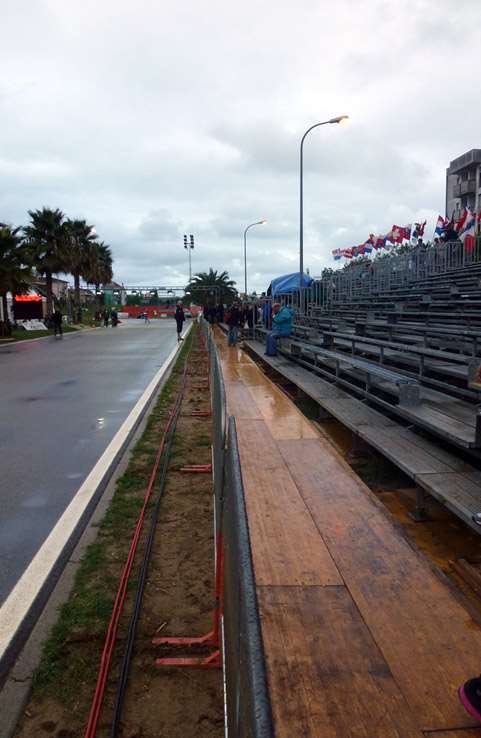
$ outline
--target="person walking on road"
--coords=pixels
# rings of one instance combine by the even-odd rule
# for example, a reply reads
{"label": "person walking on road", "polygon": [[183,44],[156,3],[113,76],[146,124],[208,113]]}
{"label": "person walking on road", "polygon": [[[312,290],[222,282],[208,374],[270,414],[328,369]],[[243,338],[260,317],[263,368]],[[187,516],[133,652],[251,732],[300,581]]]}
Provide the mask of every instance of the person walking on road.
{"label": "person walking on road", "polygon": [[228,337],[228,346],[233,346],[237,343],[238,339],[238,335],[239,327],[241,319],[241,314],[238,306],[235,302],[231,307],[228,319],[227,324],[229,328]]}
{"label": "person walking on road", "polygon": [[55,338],[57,335],[61,338],[63,337],[63,333],[62,322],[63,319],[62,314],[57,307],[52,315],[52,321],[54,332]]}
{"label": "person walking on road", "polygon": [[178,301],[176,308],[175,314],[175,318],[177,329],[177,338],[178,342],[182,341],[183,339],[181,335],[183,327],[183,323],[185,322],[185,315],[183,309],[183,305],[181,301]]}

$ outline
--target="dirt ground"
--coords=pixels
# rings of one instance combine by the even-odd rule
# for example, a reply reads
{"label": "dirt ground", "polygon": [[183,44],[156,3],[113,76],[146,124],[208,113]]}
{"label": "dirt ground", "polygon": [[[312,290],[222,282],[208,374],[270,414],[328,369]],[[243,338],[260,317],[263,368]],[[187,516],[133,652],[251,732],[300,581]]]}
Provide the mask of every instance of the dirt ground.
{"label": "dirt ground", "polygon": [[[208,390],[199,388],[207,372],[206,356],[199,346],[197,334],[188,362],[187,386],[177,427],[165,492],[161,504],[119,731],[119,738],[221,738],[224,734],[224,717],[222,675],[220,670],[155,667],[155,658],[164,655],[150,643],[156,635],[202,635],[211,630],[214,601],[214,551],[212,479],[210,474],[189,474],[178,471],[183,464],[202,464],[211,462],[211,419],[204,417],[191,417],[191,411],[209,409]],[[66,636],[65,645],[80,663],[78,690],[63,694],[60,679],[57,691],[36,689],[17,732],[17,738],[30,738],[50,735],[59,738],[75,738],[83,736],[103,643],[103,632],[87,634],[81,625]],[[123,654],[126,634],[136,592],[137,578],[150,517],[147,513],[144,532],[132,573],[132,579],[119,629],[119,636],[97,733],[100,738],[110,736],[110,727],[120,661]],[[114,590],[129,546],[132,532],[131,523],[109,549],[108,560],[91,576]],[[151,435],[134,462],[147,480],[155,445]],[[163,411],[159,428],[167,415]]]}

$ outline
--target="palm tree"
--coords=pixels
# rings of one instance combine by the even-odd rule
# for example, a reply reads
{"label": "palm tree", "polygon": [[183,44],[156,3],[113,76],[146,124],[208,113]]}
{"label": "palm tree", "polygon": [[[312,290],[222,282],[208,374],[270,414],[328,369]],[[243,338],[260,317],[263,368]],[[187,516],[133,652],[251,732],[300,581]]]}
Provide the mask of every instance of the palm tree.
{"label": "palm tree", "polygon": [[208,273],[204,272],[198,273],[194,276],[186,288],[186,292],[190,292],[192,301],[198,304],[206,304],[223,303],[229,304],[237,297],[237,292],[234,287],[235,282],[229,279],[228,273],[224,271],[219,274],[210,267]]}
{"label": "palm tree", "polygon": [[0,229],[0,297],[2,304],[4,320],[3,326],[0,322],[0,334],[10,335],[11,329],[7,306],[7,293],[11,292],[12,296],[27,291],[32,277],[31,268],[28,262],[28,253],[21,232],[21,228],[14,228],[1,224]]}
{"label": "palm tree", "polygon": [[58,209],[53,210],[45,207],[40,210],[28,211],[32,223],[24,228],[24,233],[26,237],[34,266],[39,274],[45,275],[47,307],[47,318],[51,317],[53,310],[53,301],[52,278],[53,273],[68,270],[67,247],[67,233],[65,227],[65,215]]}
{"label": "palm tree", "polygon": [[90,247],[95,241],[97,237],[94,231],[92,225],[88,225],[86,221],[82,219],[78,219],[72,220],[68,219],[64,225],[67,236],[67,247],[68,269],[74,278],[75,307],[74,314],[74,320],[79,323],[81,319],[80,296],[80,278],[89,274],[89,255]]}
{"label": "palm tree", "polygon": [[112,280],[113,274],[112,266],[113,262],[110,247],[103,242],[91,242],[88,248],[88,264],[84,276],[87,282],[95,285],[97,294],[101,284],[107,284]]}

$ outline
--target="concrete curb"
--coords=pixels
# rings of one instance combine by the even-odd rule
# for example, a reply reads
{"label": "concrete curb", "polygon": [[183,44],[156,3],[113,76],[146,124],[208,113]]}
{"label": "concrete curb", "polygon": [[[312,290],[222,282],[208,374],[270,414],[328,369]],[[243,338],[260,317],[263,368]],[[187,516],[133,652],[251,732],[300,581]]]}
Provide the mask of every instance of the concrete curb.
{"label": "concrete curb", "polygon": [[[23,642],[19,641],[22,637],[22,633],[16,633],[16,647],[13,653],[8,654],[7,661],[3,666],[0,661],[0,678],[3,670],[3,683],[0,690],[0,713],[2,720],[0,726],[0,738],[11,738],[30,695],[33,675],[40,661],[44,644],[58,616],[58,610],[67,600],[72,590],[76,574],[85,550],[96,538],[99,525],[105,514],[114,494],[117,480],[126,471],[133,448],[144,430],[151,410],[170,375],[182,345],[179,344],[176,351],[150,395],[134,427],[99,484],[86,521],[82,527],[79,519],[80,531],[75,531],[68,543],[68,552],[63,551],[51,572],[52,579],[40,607],[36,611],[34,619],[29,618],[26,633],[22,622]],[[192,326],[192,322],[183,335],[187,336]]]}
{"label": "concrete curb", "polygon": [[[0,349],[7,347],[16,346],[49,339],[53,338],[55,336],[51,333],[50,335],[27,339],[19,340],[13,339],[4,343],[0,343]],[[68,332],[63,334],[63,338],[78,335],[84,332],[92,331],[98,328],[94,326],[92,327],[87,327]]]}

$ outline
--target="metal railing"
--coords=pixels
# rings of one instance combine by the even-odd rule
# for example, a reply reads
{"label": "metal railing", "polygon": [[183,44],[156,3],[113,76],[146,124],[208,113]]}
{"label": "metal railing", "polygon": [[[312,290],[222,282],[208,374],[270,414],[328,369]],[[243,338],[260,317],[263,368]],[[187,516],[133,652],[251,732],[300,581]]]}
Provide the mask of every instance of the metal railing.
{"label": "metal railing", "polygon": [[227,704],[227,722],[229,738],[274,738],[258,607],[242,479],[234,418],[230,417],[228,423],[228,438],[225,462],[225,494],[223,520],[224,554],[224,626],[225,642],[224,655]]}
{"label": "metal railing", "polygon": [[240,462],[234,417],[227,417],[225,390],[220,361],[212,330],[206,321],[200,318],[201,331],[209,353],[210,369],[210,388],[213,425],[212,438],[212,449],[215,507],[216,547],[216,581],[219,576],[219,566],[222,581],[223,645],[223,657],[226,697],[226,735],[230,738],[274,738],[261,632]]}
{"label": "metal railing", "polygon": [[[460,241],[450,242],[427,248],[415,248],[406,253],[373,259],[369,263],[352,264],[347,268],[335,271],[325,277],[314,280],[310,287],[305,289],[305,314],[309,315],[315,312],[326,312],[340,304],[362,298],[369,298],[407,289],[414,290],[417,283],[421,292],[434,277],[439,277],[441,283],[444,274],[447,284],[455,271],[459,275],[470,276],[466,268],[476,265],[481,266],[481,238],[477,237],[473,250],[466,249]],[[298,305],[298,293],[279,296],[287,305]]]}

